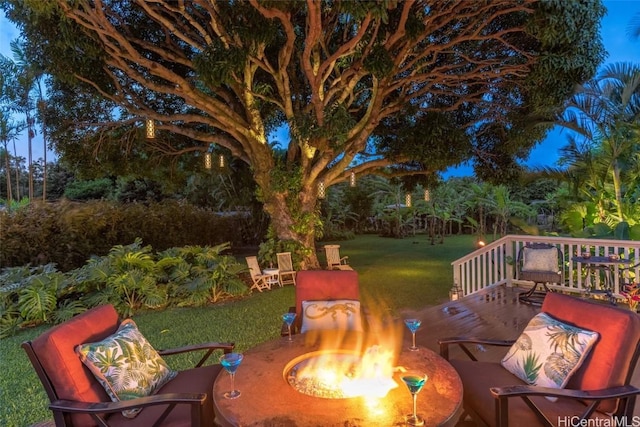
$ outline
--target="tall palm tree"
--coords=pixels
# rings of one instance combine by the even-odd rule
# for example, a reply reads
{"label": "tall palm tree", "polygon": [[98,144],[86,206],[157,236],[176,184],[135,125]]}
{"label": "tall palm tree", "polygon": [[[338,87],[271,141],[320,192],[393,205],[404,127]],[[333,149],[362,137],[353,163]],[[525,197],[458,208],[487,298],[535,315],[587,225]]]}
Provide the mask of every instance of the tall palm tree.
{"label": "tall palm tree", "polygon": [[[7,112],[0,109],[0,141],[3,146],[5,165],[5,176],[7,188],[7,201],[9,205],[13,199],[11,176],[11,157],[9,153],[8,146],[9,141],[15,141],[22,128],[20,123],[10,120]],[[19,199],[19,180],[17,179],[16,184],[18,195],[18,201]]]}
{"label": "tall palm tree", "polygon": [[29,201],[33,200],[34,196],[34,175],[32,145],[35,134],[35,128],[37,109],[37,100],[34,93],[36,89],[40,87],[37,83],[44,73],[31,61],[27,57],[24,47],[24,43],[17,39],[10,43],[16,73],[13,87],[14,93],[14,109],[18,112],[24,115],[27,129],[28,151],[29,195]]}
{"label": "tall palm tree", "polygon": [[[605,171],[613,187],[615,210],[618,221],[624,221],[623,196],[625,178],[624,174],[632,167],[635,154],[640,146],[636,132],[640,119],[640,66],[628,63],[617,63],[606,66],[594,79],[584,84],[572,97],[559,124],[576,132],[593,146],[593,171],[598,172]],[[607,182],[602,182],[602,187],[597,191],[604,191]]]}

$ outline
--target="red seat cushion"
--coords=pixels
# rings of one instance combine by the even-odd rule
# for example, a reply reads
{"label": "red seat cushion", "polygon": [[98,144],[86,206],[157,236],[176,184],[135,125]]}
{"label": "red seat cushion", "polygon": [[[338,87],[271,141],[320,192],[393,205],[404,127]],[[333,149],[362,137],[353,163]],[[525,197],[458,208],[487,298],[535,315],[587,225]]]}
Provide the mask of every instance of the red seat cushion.
{"label": "red seat cushion", "polygon": [[[625,384],[630,371],[632,359],[640,338],[640,316],[628,310],[557,293],[547,293],[541,310],[566,323],[599,333],[600,337],[588,355],[581,367],[571,378],[566,386],[567,389],[596,390]],[[602,402],[601,410],[608,412],[615,411],[615,401]]]}
{"label": "red seat cushion", "polygon": [[[33,348],[49,377],[59,399],[65,399],[86,402],[95,402],[110,401],[104,389],[89,370],[85,367],[74,350],[77,345],[89,342],[98,341],[114,333],[119,325],[118,314],[112,305],[104,305],[87,311],[75,317],[64,323],[52,328],[33,340],[32,344]],[[74,425],[95,425],[92,419],[87,415],[73,415]]]}

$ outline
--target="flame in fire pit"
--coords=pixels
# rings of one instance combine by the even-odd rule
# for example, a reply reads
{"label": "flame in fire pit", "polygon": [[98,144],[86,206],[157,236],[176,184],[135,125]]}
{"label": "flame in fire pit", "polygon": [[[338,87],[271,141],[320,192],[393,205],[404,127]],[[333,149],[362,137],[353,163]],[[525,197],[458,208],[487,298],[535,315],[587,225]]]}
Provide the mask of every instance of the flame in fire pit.
{"label": "flame in fire pit", "polygon": [[[310,352],[292,360],[285,368],[283,374],[288,383],[295,389],[301,393],[316,397],[336,399],[359,397],[372,398],[381,398],[398,385],[393,379],[394,365],[399,355],[399,339],[401,335],[402,327],[393,322],[380,323],[369,330],[369,334],[351,334],[346,331],[320,331],[317,336],[309,333],[307,340],[319,339],[321,344],[319,351]],[[353,340],[354,335],[357,339]]]}
{"label": "flame in fire pit", "polygon": [[384,397],[388,391],[398,386],[392,378],[393,374],[393,352],[375,346],[370,348],[362,355],[352,351],[340,350],[327,350],[308,353],[291,361],[285,369],[285,376],[291,386],[301,393],[316,397],[336,399],[358,397]]}

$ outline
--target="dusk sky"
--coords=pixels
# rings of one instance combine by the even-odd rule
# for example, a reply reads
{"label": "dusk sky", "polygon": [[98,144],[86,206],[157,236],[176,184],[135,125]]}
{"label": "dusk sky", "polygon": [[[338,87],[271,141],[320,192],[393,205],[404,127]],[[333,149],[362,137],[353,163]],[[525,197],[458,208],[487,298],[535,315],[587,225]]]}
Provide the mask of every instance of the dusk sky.
{"label": "dusk sky", "polygon": [[[632,18],[640,12],[640,0],[605,0],[604,4],[608,10],[607,16],[602,20],[601,33],[608,55],[604,63],[627,62],[637,63],[640,58],[640,40],[630,40],[627,34],[627,29]],[[531,166],[555,166],[558,159],[558,148],[564,145],[567,139],[567,134],[555,131],[550,134],[548,138],[540,144],[533,150],[527,163]],[[0,11],[0,54],[12,57],[9,44],[11,40],[17,38],[19,34],[16,28],[5,18],[4,13]],[[35,159],[42,157],[42,139],[38,136],[34,141],[33,153]],[[16,143],[23,149],[18,148],[20,154],[26,157],[26,144],[26,136]],[[454,175],[462,175],[471,174],[470,169],[462,167]]]}

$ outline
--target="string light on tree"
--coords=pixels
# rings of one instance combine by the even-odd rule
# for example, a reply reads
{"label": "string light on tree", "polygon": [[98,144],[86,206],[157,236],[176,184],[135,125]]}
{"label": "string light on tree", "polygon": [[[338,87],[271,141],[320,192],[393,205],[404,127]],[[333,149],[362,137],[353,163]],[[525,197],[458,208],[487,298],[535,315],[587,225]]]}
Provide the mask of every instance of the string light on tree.
{"label": "string light on tree", "polygon": [[149,139],[155,139],[156,135],[155,121],[152,119],[146,119],[145,124],[145,130],[146,138]]}
{"label": "string light on tree", "polygon": [[324,199],[326,195],[326,193],[324,181],[321,181],[318,183],[317,196],[320,199]]}

